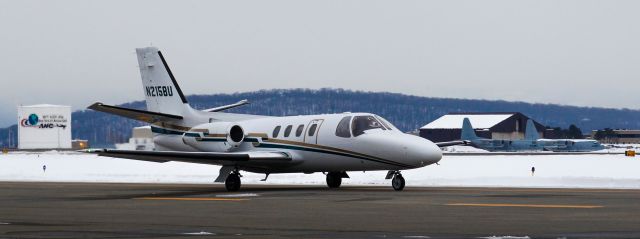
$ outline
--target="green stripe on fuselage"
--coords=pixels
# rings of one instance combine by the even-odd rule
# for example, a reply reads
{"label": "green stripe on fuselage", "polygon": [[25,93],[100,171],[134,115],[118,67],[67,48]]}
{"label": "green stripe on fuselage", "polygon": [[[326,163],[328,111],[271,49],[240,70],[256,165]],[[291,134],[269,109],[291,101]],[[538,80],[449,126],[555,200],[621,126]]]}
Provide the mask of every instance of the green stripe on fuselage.
{"label": "green stripe on fuselage", "polygon": [[183,135],[185,132],[173,130],[163,128],[155,127],[151,126],[151,131],[154,133],[164,134],[179,135]]}

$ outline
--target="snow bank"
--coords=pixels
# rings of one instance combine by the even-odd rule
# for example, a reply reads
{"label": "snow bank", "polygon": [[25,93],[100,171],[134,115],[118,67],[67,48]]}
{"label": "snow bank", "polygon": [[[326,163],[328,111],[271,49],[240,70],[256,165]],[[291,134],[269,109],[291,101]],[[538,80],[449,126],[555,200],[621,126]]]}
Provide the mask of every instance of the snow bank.
{"label": "snow bank", "polygon": [[[486,186],[509,187],[555,187],[600,188],[640,188],[640,157],[626,157],[622,155],[565,155],[549,156],[531,155],[505,156],[490,155],[486,156],[446,156],[440,161],[440,165],[432,165],[424,168],[402,171],[408,186]],[[61,182],[129,182],[152,183],[212,183],[219,170],[218,166],[174,162],[164,163],[157,163],[102,157],[87,154],[51,152],[41,153],[15,153],[0,155],[0,181],[38,181]],[[325,184],[324,174],[275,174],[270,176],[267,182],[260,182],[264,175],[244,172],[243,183],[256,184]],[[386,172],[349,172],[351,178],[343,180],[343,185],[390,185],[390,181],[384,179]],[[536,168],[535,175],[531,176],[531,166]],[[42,169],[46,164],[46,172]]]}

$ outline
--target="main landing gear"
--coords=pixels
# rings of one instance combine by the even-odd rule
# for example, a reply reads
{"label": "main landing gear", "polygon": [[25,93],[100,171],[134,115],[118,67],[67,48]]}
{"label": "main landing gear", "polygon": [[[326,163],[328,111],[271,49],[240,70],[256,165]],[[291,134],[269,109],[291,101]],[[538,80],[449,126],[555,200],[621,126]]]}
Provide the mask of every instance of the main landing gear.
{"label": "main landing gear", "polygon": [[329,188],[336,188],[340,187],[342,179],[342,175],[340,173],[336,172],[328,172],[326,176],[326,181]]}
{"label": "main landing gear", "polygon": [[392,186],[394,190],[399,191],[403,190],[405,186],[405,181],[403,177],[400,172],[401,171],[389,171],[385,179],[392,179]]}
{"label": "main landing gear", "polygon": [[241,180],[240,178],[241,176],[238,170],[237,169],[228,175],[225,181],[225,186],[227,190],[228,191],[232,192],[233,191],[237,191],[240,189],[241,185]]}
{"label": "main landing gear", "polygon": [[328,172],[326,175],[326,181],[329,188],[336,188],[340,187],[342,180],[342,178],[349,178],[348,174],[345,172]]}

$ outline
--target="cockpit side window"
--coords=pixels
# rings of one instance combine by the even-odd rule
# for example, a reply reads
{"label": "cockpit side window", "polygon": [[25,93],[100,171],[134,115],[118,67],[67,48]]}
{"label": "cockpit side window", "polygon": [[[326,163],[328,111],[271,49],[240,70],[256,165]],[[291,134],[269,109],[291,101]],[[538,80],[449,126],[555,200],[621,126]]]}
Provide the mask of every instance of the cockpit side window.
{"label": "cockpit side window", "polygon": [[350,138],[351,136],[349,128],[349,124],[351,120],[351,116],[346,116],[342,118],[338,125],[336,129],[336,136],[347,138]]}
{"label": "cockpit side window", "polygon": [[355,137],[356,137],[362,134],[367,130],[379,128],[384,130],[384,126],[377,120],[376,120],[374,116],[368,115],[370,116],[355,116],[352,125],[352,132],[354,136]]}

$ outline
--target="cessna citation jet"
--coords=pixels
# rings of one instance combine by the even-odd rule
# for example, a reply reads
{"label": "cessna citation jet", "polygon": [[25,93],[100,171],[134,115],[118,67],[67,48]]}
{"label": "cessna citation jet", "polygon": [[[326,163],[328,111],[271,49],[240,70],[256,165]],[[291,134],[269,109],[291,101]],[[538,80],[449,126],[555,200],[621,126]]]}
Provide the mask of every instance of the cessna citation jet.
{"label": "cessna citation jet", "polygon": [[247,104],[246,99],[234,104],[203,110],[191,108],[161,52],[154,47],[136,49],[146,102],[147,110],[130,109],[98,103],[91,105],[89,109],[117,115],[149,123],[154,134],[155,151],[96,149],[87,151],[103,156],[157,162],[161,163],[171,161],[218,165],[222,166],[215,182],[224,182],[228,191],[238,191],[241,185],[240,170],[265,174],[265,180],[271,173],[308,173],[321,172],[326,173],[326,182],[329,188],[339,188],[343,178],[349,178],[347,171],[389,170],[385,179],[391,179],[394,190],[402,190],[406,183],[399,170],[419,168],[436,163],[443,157],[440,147],[466,143],[466,141],[458,141],[435,144],[423,138],[403,133],[382,117],[368,113],[348,113],[276,117],[226,113],[221,111]]}

